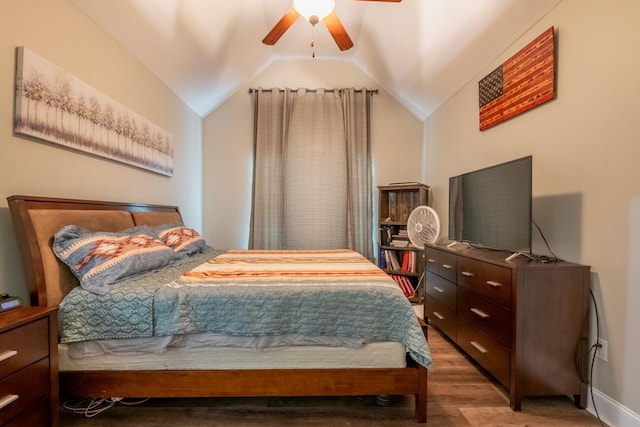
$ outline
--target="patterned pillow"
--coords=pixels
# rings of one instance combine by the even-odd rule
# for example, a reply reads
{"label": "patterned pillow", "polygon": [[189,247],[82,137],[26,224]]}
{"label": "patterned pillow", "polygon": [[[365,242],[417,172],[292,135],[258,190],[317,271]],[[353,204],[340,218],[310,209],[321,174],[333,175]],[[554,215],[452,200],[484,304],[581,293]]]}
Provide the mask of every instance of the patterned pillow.
{"label": "patterned pillow", "polygon": [[87,290],[99,294],[104,294],[118,285],[121,279],[155,270],[169,264],[178,257],[175,251],[163,244],[159,238],[150,227],[142,226],[134,227],[117,233],[109,232],[95,232],[76,225],[69,225],[61,229],[54,237],[53,250],[57,257],[68,266],[80,282],[81,286]]}
{"label": "patterned pillow", "polygon": [[201,251],[205,246],[206,242],[200,234],[192,228],[184,226],[182,223],[168,223],[154,228],[154,231],[157,232],[164,244],[172,248],[177,252],[181,254],[193,255],[194,254]]}

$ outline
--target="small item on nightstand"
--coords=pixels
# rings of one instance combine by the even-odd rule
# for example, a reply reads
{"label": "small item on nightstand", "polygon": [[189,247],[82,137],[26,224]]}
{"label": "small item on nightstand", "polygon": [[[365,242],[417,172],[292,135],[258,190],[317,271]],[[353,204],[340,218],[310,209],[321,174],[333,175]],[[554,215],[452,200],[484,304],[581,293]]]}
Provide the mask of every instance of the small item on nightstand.
{"label": "small item on nightstand", "polygon": [[2,312],[14,308],[19,307],[23,304],[21,298],[9,296],[7,293],[2,293],[0,296],[0,312]]}

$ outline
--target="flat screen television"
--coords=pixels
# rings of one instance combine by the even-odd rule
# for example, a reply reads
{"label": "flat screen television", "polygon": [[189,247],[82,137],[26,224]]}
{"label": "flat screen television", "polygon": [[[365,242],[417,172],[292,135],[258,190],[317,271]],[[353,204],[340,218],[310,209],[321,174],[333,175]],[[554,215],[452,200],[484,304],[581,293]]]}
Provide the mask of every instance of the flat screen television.
{"label": "flat screen television", "polygon": [[531,254],[532,206],[532,155],[518,159],[451,177],[449,181],[449,222],[448,239],[457,242],[465,242],[475,246],[498,250],[503,250],[527,254]]}

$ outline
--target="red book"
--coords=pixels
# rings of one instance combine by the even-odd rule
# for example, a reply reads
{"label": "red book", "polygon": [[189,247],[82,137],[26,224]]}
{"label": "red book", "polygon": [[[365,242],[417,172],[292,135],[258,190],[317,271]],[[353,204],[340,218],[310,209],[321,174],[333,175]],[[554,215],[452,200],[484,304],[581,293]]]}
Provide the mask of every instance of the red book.
{"label": "red book", "polygon": [[406,276],[402,276],[401,278],[404,283],[405,294],[405,296],[409,297],[413,297],[415,294],[415,292],[412,285],[410,281]]}
{"label": "red book", "polygon": [[403,253],[402,266],[402,270],[405,271],[409,271],[410,269],[410,252],[408,251]]}
{"label": "red book", "polygon": [[414,296],[415,293],[411,284],[407,277],[399,275],[390,275],[396,282],[402,291],[405,296],[408,297]]}

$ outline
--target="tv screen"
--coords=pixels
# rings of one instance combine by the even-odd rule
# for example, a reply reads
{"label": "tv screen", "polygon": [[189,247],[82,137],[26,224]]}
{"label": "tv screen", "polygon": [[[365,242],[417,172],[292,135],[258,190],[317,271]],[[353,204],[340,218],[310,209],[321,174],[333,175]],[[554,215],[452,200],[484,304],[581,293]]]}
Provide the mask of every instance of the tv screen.
{"label": "tv screen", "polygon": [[452,177],[449,181],[449,240],[467,243],[485,248],[531,253],[532,193],[532,155]]}

